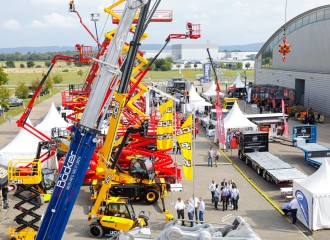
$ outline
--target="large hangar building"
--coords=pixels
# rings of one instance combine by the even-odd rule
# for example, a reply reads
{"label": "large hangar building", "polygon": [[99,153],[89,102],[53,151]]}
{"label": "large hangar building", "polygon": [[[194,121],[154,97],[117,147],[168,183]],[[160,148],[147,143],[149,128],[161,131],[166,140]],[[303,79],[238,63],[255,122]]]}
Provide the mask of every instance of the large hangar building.
{"label": "large hangar building", "polygon": [[[301,14],[289,21],[275,32],[266,42],[256,56],[255,69],[255,84],[270,84],[295,89],[295,103],[301,105],[312,108],[316,111],[324,113],[326,116],[330,116],[330,4],[307,11]],[[283,55],[279,52],[279,45],[283,43],[284,26],[287,39],[287,44],[291,44],[291,52],[287,54],[285,63],[281,60]]]}

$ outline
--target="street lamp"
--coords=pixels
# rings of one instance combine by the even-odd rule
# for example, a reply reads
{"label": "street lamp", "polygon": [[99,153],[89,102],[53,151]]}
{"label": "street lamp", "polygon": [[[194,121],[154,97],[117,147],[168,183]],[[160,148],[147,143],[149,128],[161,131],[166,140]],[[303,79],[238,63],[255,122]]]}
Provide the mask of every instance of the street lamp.
{"label": "street lamp", "polygon": [[[90,20],[94,22],[95,29],[96,33],[97,42],[99,42],[97,28],[96,22],[99,21],[100,15],[99,13],[92,13],[91,16]],[[98,43],[97,45],[98,47],[98,51],[100,47]]]}

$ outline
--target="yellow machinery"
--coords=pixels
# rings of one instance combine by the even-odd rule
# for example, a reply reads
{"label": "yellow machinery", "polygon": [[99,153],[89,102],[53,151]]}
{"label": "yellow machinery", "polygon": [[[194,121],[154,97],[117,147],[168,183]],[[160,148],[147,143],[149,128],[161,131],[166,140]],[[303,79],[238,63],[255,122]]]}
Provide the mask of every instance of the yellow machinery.
{"label": "yellow machinery", "polygon": [[49,201],[54,187],[54,175],[52,171],[48,169],[41,169],[41,162],[35,159],[33,160],[13,160],[9,162],[8,169],[8,183],[17,185],[17,189],[13,196],[18,198],[21,200],[13,208],[23,212],[14,218],[15,222],[21,226],[17,227],[9,227],[9,238],[13,240],[16,239],[20,239],[31,240],[35,238],[39,227],[35,224],[41,219],[41,216],[35,212],[43,203]]}
{"label": "yellow machinery", "polygon": [[225,109],[231,109],[233,106],[236,100],[237,104],[239,100],[238,98],[229,98],[225,97],[222,104],[222,108]]}

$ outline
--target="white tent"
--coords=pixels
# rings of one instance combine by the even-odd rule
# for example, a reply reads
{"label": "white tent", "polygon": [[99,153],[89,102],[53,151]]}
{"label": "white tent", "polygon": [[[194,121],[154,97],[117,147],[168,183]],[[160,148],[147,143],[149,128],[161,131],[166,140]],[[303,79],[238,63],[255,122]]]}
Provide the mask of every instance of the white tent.
{"label": "white tent", "polygon": [[[216,85],[214,81],[212,81],[210,88],[208,90],[201,94],[203,96],[206,98],[212,97],[216,97],[217,93],[216,92]],[[221,98],[222,98],[226,95],[225,94],[221,92],[219,93]]]}
{"label": "white tent", "polygon": [[235,102],[232,108],[227,116],[225,117],[224,122],[224,126],[225,130],[230,129],[247,129],[251,128],[251,130],[255,130],[257,129],[257,125],[253,123],[249,120],[246,117],[240,109],[236,101]]}
{"label": "white tent", "polygon": [[298,179],[293,181],[293,192],[295,197],[298,201],[299,205],[297,216],[300,221],[307,227],[311,230],[328,229],[330,228],[330,187],[330,166],[328,161],[324,161],[324,162],[317,171],[313,174],[303,179]]}
{"label": "white tent", "polygon": [[[33,159],[35,156],[39,140],[39,139],[30,133],[23,129],[20,130],[20,131],[13,140],[0,150],[0,164],[6,166],[7,166],[9,161],[15,159]],[[27,123],[32,124],[28,118]]]}
{"label": "white tent", "polygon": [[236,89],[239,88],[245,88],[245,85],[241,80],[240,74],[237,74],[237,76],[235,80],[231,86],[234,86],[235,84]]}
{"label": "white tent", "polygon": [[48,136],[51,137],[51,129],[57,127],[61,128],[65,128],[68,127],[69,124],[61,117],[54,104],[52,103],[50,108],[48,112],[42,121],[42,122],[37,125],[36,128],[37,129],[41,131]]}
{"label": "white tent", "polygon": [[211,106],[213,105],[205,101],[196,91],[193,85],[191,85],[189,92],[189,103],[192,109],[197,109],[202,112],[204,111],[204,107],[207,106]]}

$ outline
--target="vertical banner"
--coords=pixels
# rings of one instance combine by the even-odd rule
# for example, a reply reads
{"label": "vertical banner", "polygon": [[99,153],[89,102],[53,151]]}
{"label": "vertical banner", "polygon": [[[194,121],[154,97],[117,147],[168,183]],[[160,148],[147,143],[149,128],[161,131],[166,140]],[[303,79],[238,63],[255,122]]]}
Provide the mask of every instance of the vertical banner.
{"label": "vertical banner", "polygon": [[157,126],[157,149],[160,150],[165,150],[172,149],[173,147],[173,99],[171,99],[159,106],[160,116],[161,116]]}
{"label": "vertical banner", "polygon": [[210,75],[211,73],[210,74],[211,68],[211,64],[209,63],[205,63],[204,66],[204,78],[202,82],[203,83],[210,83],[211,81]]}
{"label": "vertical banner", "polygon": [[186,180],[193,180],[193,175],[192,154],[192,114],[189,115],[189,116],[181,127],[177,132],[176,136],[181,148],[181,150],[183,157],[183,168],[184,176]]}
{"label": "vertical banner", "polygon": [[288,136],[288,124],[287,120],[285,116],[285,106],[284,99],[282,99],[282,110],[284,122],[284,136]]}

